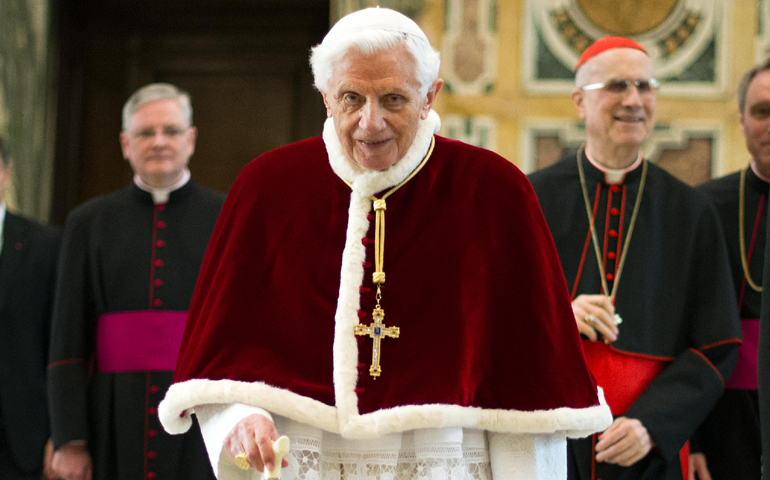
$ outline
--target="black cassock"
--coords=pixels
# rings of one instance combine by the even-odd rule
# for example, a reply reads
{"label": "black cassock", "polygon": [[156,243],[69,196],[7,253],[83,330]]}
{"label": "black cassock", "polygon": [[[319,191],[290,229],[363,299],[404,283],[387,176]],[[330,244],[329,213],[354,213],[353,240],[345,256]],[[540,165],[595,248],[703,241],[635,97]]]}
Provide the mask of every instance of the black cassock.
{"label": "black cassock", "polygon": [[[699,188],[712,198],[722,223],[742,325],[744,342],[739,351],[739,360],[722,397],[701,426],[695,439],[699,448],[706,456],[710,472],[714,480],[753,479],[759,480],[761,476],[761,444],[757,390],[757,346],[761,297],[761,293],[754,290],[747,281],[741,262],[739,227],[739,209],[740,171],[706,183]],[[744,249],[751,278],[756,285],[762,285],[766,238],[768,183],[760,179],[750,167],[745,174],[744,213]]]}
{"label": "black cassock", "polygon": [[[685,444],[720,396],[736,361],[740,330],[726,252],[717,216],[706,196],[681,182],[654,164],[648,163],[648,174],[615,300],[616,311],[623,319],[617,341],[610,345],[584,340],[587,360],[615,415],[639,419],[646,428],[656,446],[648,455],[628,468],[595,462],[594,446],[598,435],[568,443],[570,479],[681,479],[687,452]],[[555,242],[572,296],[603,293],[597,259],[590,238],[588,217],[579,178],[575,151],[563,155],[559,162],[530,176]],[[623,181],[616,185],[606,184],[604,174],[581,155],[585,181],[608,286],[612,288],[639,190],[643,165],[627,173]]]}
{"label": "black cassock", "polygon": [[171,193],[167,204],[154,205],[151,194],[133,185],[119,191],[87,201],[68,215],[62,248],[49,358],[49,390],[54,448],[71,441],[85,440],[94,460],[94,480],[137,479],[212,479],[213,475],[199,430],[193,429],[185,435],[173,436],[166,434],[157,417],[157,407],[172,381],[172,372],[189,304],[206,247],[225,196],[189,182]]}

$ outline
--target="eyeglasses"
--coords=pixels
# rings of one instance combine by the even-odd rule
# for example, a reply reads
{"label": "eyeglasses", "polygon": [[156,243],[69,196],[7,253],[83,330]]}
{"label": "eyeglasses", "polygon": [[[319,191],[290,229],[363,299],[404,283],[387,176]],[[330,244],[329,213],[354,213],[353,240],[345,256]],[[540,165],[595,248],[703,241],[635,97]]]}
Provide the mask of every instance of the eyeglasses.
{"label": "eyeglasses", "polygon": [[620,94],[625,93],[631,85],[635,86],[639,94],[647,94],[660,87],[660,82],[654,78],[650,78],[646,80],[612,79],[606,82],[588,84],[578,88],[584,91],[596,90],[603,89],[611,93]]}
{"label": "eyeglasses", "polygon": [[[171,139],[175,139],[187,132],[188,128],[180,126],[165,126],[160,131],[163,136]],[[141,129],[130,133],[135,138],[145,141],[154,138],[157,134],[155,129],[151,127]]]}

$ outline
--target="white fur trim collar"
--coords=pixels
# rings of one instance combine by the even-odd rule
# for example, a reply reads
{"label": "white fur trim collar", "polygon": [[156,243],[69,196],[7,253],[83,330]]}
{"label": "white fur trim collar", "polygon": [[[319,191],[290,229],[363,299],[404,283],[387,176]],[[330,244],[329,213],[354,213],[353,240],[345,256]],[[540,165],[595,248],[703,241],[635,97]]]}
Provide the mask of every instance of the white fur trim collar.
{"label": "white fur trim collar", "polygon": [[330,164],[335,174],[348,183],[352,185],[353,190],[362,190],[366,196],[370,196],[389,187],[396,185],[405,179],[421,162],[428,150],[434,133],[437,133],[440,127],[440,118],[432,109],[427,119],[420,122],[414,141],[404,158],[386,170],[378,171],[368,171],[359,166],[346,155],[338,138],[334,127],[333,118],[328,118],[324,125],[323,138],[329,158]]}

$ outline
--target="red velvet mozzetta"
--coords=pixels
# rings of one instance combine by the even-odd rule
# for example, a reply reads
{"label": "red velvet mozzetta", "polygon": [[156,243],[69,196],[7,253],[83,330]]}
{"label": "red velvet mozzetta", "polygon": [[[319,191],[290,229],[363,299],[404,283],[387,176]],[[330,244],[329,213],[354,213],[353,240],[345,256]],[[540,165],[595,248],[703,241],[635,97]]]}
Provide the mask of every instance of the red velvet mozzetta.
{"label": "red velvet mozzetta", "polygon": [[[525,176],[508,161],[490,152],[436,136],[435,151],[421,172],[388,198],[384,270],[388,278],[383,291],[384,324],[401,327],[401,337],[382,339],[382,377],[374,381],[368,374],[373,342],[368,338],[358,341],[358,380],[356,389],[360,414],[403,405],[443,404],[529,411],[562,407],[581,408],[599,405],[596,386],[586,366],[565,283],[555,248],[531,187]],[[332,172],[323,140],[314,138],[269,152],[247,165],[232,188],[210,243],[194,295],[174,381],[197,379],[259,381],[335,406],[332,365],[335,316],[351,189]],[[374,298],[371,264],[365,269],[360,309],[361,323],[370,324]],[[373,262],[373,245],[366,241],[366,262]],[[372,220],[366,237],[374,239]]]}

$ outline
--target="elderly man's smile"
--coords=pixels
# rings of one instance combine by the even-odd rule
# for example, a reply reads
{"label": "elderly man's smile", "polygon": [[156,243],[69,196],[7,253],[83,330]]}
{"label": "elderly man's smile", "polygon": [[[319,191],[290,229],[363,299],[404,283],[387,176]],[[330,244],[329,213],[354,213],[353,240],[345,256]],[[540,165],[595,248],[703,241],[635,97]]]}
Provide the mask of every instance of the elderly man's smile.
{"label": "elderly man's smile", "polygon": [[388,144],[392,139],[386,139],[382,140],[358,140],[359,144],[367,148],[372,149],[382,147]]}

